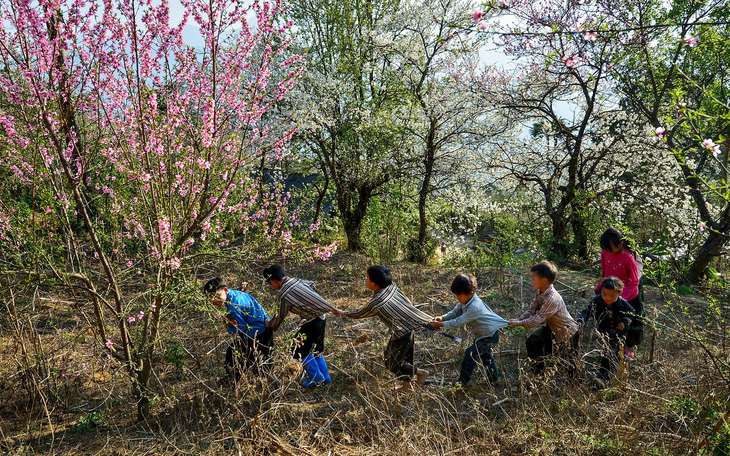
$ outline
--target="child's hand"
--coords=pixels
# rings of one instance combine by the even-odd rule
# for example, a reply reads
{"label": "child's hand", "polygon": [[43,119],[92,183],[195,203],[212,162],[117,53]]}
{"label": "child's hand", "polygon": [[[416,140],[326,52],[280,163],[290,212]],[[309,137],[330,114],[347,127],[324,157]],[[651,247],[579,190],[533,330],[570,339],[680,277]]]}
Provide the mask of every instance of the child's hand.
{"label": "child's hand", "polygon": [[512,319],[508,321],[508,327],[511,328],[518,326],[522,326],[521,325],[519,321],[520,320]]}
{"label": "child's hand", "polygon": [[344,315],[347,313],[341,309],[335,308],[330,312],[336,315]]}
{"label": "child's hand", "polygon": [[230,316],[226,316],[227,321],[227,325],[230,327],[237,327],[238,325],[237,321],[232,317]]}
{"label": "child's hand", "polygon": [[434,317],[433,321],[436,322],[441,322],[443,321],[443,317],[441,316],[436,316],[438,317]]}
{"label": "child's hand", "polygon": [[270,328],[270,319],[266,319],[264,322],[264,324],[266,328]]}
{"label": "child's hand", "polygon": [[618,331],[623,331],[623,330],[625,327],[623,323],[621,322],[619,322],[616,327]]}
{"label": "child's hand", "polygon": [[435,319],[429,323],[429,327],[430,326],[435,329],[438,329],[444,326],[444,324],[440,321],[437,320],[438,316],[437,318],[433,318]]}

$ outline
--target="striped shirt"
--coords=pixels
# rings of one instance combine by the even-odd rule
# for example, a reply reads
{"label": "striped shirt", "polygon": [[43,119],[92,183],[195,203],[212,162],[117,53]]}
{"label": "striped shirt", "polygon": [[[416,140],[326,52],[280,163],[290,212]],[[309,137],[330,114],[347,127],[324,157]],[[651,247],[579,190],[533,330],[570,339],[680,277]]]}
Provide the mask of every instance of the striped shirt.
{"label": "striped shirt", "polygon": [[569,313],[562,297],[551,284],[544,293],[538,290],[536,297],[529,309],[522,315],[518,318],[519,324],[523,326],[527,329],[534,327],[545,321],[552,331],[555,337],[558,342],[564,342],[574,335],[578,329],[578,325]]}
{"label": "striped shirt", "polygon": [[270,322],[270,328],[275,331],[284,320],[290,311],[308,321],[321,316],[324,320],[324,315],[335,308],[317,293],[313,282],[308,280],[285,277],[277,294],[279,302],[279,308],[278,313]]}
{"label": "striped shirt", "polygon": [[387,287],[375,291],[373,297],[366,306],[360,309],[347,312],[346,315],[351,318],[356,319],[366,318],[376,316],[392,331],[393,337],[397,339],[405,336],[414,330],[433,320],[431,316],[413,306],[410,301],[396,285],[392,284]]}

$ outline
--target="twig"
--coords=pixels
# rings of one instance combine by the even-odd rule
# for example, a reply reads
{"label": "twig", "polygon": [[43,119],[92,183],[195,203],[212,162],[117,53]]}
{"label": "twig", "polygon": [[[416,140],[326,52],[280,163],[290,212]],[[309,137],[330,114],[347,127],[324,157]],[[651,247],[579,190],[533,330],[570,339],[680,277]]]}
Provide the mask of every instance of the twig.
{"label": "twig", "polygon": [[205,354],[208,355],[209,355],[219,347],[228,341],[229,340],[225,339],[222,341],[214,347],[209,351]]}
{"label": "twig", "polygon": [[332,363],[328,363],[328,366],[332,368],[352,379],[355,379],[355,377],[341,369],[337,366]]}
{"label": "twig", "polygon": [[727,411],[725,414],[717,423],[707,436],[702,440],[697,447],[697,450],[700,450],[706,447],[708,441],[710,437],[714,435],[723,426],[730,416],[730,411]]}

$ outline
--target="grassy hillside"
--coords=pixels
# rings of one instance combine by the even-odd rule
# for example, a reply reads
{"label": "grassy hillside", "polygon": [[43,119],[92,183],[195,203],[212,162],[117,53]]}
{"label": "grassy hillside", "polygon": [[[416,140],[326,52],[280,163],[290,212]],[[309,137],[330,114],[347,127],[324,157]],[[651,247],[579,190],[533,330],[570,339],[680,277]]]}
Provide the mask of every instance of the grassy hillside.
{"label": "grassy hillside", "polygon": [[[432,372],[434,380],[411,395],[395,395],[393,375],[382,367],[382,352],[388,339],[387,328],[377,319],[353,321],[332,315],[327,318],[327,354],[333,384],[304,391],[298,384],[302,369],[285,350],[299,321],[292,315],[276,334],[278,350],[274,372],[278,381],[250,377],[235,385],[228,380],[222,362],[228,339],[221,320],[213,319],[200,302],[179,302],[164,310],[169,313],[167,337],[159,342],[152,420],[137,424],[126,378],[117,362],[107,358],[86,328],[94,313],[73,297],[57,295],[53,289],[38,290],[29,305],[35,306],[35,318],[16,322],[9,307],[3,310],[0,346],[0,452],[4,454],[72,454],[133,455],[152,454],[331,455],[532,454],[548,455],[651,454],[697,454],[704,445],[714,454],[726,454],[730,441],[722,416],[727,412],[728,378],[721,362],[726,359],[724,310],[694,295],[665,296],[656,288],[648,287],[645,301],[650,324],[635,361],[625,364],[621,377],[602,392],[588,386],[600,348],[589,326],[580,344],[586,371],[584,384],[571,389],[562,372],[551,369],[545,380],[529,382],[521,375],[527,366],[523,332],[504,330],[495,354],[503,382],[496,389],[484,381],[483,372],[477,373],[472,386],[463,390],[449,385],[447,380],[455,378],[469,337],[465,331],[454,332],[466,340],[460,345],[432,333],[420,332],[416,335],[416,363]],[[342,309],[354,309],[366,303],[371,293],[364,287],[366,259],[342,253],[329,262],[288,267],[289,275],[315,280],[320,293]],[[394,280],[419,308],[434,315],[442,315],[456,303],[448,288],[456,269],[400,263],[393,266]],[[517,317],[532,299],[527,271],[506,281],[496,271],[478,270],[479,294],[503,318]],[[589,302],[596,279],[592,274],[562,271],[557,284],[573,316]],[[274,293],[261,287],[259,264],[237,276],[227,275],[233,289],[245,281],[249,291],[270,310],[274,304]],[[221,265],[221,271],[239,271],[241,265]],[[201,283],[217,271],[201,273]],[[705,346],[691,339],[699,335]],[[33,373],[23,366],[35,365]]]}

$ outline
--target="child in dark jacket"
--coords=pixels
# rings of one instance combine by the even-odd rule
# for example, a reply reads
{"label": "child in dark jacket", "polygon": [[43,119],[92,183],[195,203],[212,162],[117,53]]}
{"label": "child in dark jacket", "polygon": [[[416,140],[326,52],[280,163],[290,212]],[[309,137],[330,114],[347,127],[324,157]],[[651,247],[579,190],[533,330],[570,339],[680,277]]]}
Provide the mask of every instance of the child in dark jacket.
{"label": "child in dark jacket", "polygon": [[620,279],[612,276],[603,279],[601,283],[601,294],[593,299],[589,305],[580,315],[577,321],[581,326],[593,316],[596,322],[596,328],[602,340],[607,346],[602,355],[600,368],[598,376],[593,379],[593,384],[600,388],[605,387],[611,374],[615,371],[621,348],[624,343],[627,330],[631,323],[635,312],[633,308],[621,295],[625,285]]}

